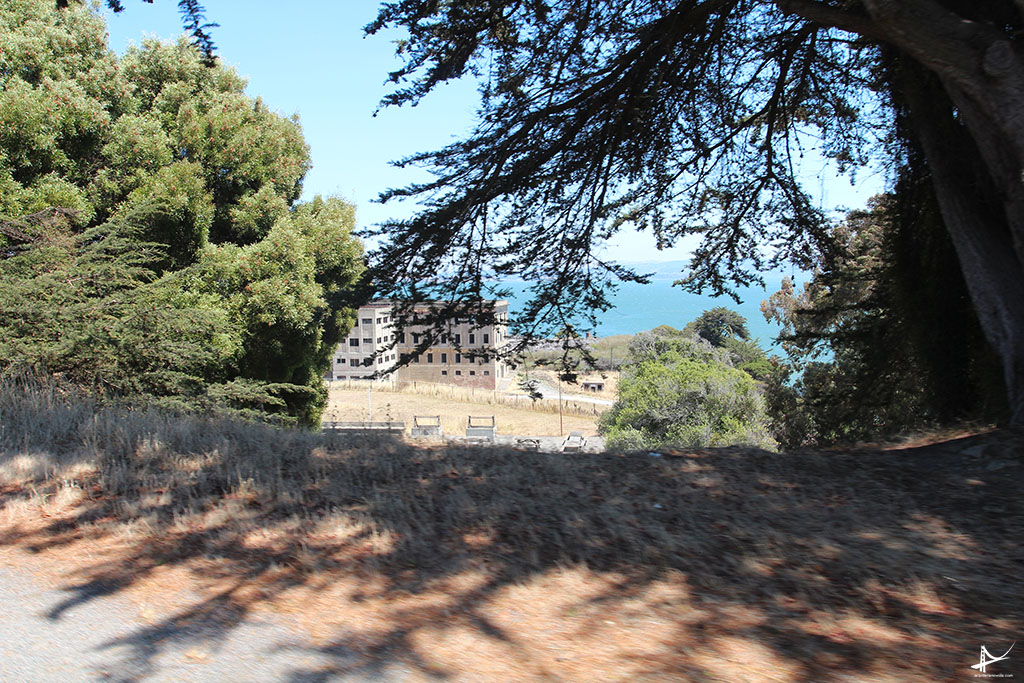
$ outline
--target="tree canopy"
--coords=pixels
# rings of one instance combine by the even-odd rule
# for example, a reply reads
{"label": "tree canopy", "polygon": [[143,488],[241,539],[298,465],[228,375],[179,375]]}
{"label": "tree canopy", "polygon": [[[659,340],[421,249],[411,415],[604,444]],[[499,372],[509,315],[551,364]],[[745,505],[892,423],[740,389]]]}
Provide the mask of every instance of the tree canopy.
{"label": "tree canopy", "polygon": [[819,267],[801,290],[789,280],[762,305],[763,312],[782,326],[781,345],[797,378],[791,387],[769,378],[769,405],[779,439],[786,447],[879,438],[899,431],[967,421],[992,423],[1005,411],[997,360],[985,343],[966,290],[949,237],[942,228],[931,187],[921,179],[903,178],[893,193],[872,198],[867,210],[854,211],[834,229],[835,239],[844,245],[844,255],[827,268]]}
{"label": "tree canopy", "polygon": [[[209,65],[213,65],[215,46],[208,29],[216,28],[218,24],[206,21],[205,8],[196,0],[179,0],[178,5],[185,28],[192,37],[194,46],[201,51],[205,62]],[[121,0],[106,0],[106,5],[117,14],[125,9]],[[68,8],[70,0],[56,0],[56,8],[63,9]],[[154,0],[142,0],[151,5]]]}
{"label": "tree canopy", "polygon": [[609,448],[620,450],[651,449],[665,447],[698,447],[744,445],[771,447],[775,445],[768,433],[768,421],[763,400],[754,381],[749,375],[734,367],[729,352],[709,345],[705,340],[642,332],[631,341],[629,359],[620,377],[618,399],[612,408],[601,416],[600,429]]}
{"label": "tree canopy", "polygon": [[322,377],[337,342],[353,323],[354,286],[364,267],[362,246],[352,236],[354,207],[336,198],[297,203],[310,157],[296,117],[284,118],[244,92],[245,83],[234,70],[208,61],[185,39],[173,44],[149,39],[119,59],[107,48],[103,20],[77,3],[61,9],[48,0],[15,0],[0,7],[0,201],[0,357],[4,366],[28,365],[108,394],[202,409],[218,406],[317,425],[325,398]]}
{"label": "tree canopy", "polygon": [[376,256],[377,272],[388,285],[383,293],[460,300],[488,295],[494,280],[516,275],[531,283],[533,297],[519,323],[527,335],[563,327],[566,321],[608,308],[608,290],[617,279],[642,279],[606,257],[599,247],[625,225],[652,232],[661,246],[688,234],[701,235],[685,284],[692,289],[727,293],[758,278],[759,271],[787,259],[802,267],[840,256],[825,219],[801,183],[800,162],[812,147],[851,174],[872,159],[884,159],[893,174],[910,163],[927,172],[987,340],[1000,358],[1014,424],[1024,423],[1024,144],[1024,69],[1018,36],[1024,28],[1024,10],[1012,0],[647,0],[617,1],[407,0],[385,3],[367,32],[402,26],[408,34],[398,47],[405,64],[390,76],[396,86],[384,105],[414,104],[440,84],[470,74],[480,80],[481,105],[477,127],[467,139],[402,160],[432,169],[435,180],[384,193],[383,198],[423,196],[426,208],[413,218],[381,227],[388,240]]}
{"label": "tree canopy", "polygon": [[703,312],[698,318],[687,325],[684,331],[691,332],[716,347],[723,347],[728,339],[745,341],[749,339],[746,319],[740,314],[725,307],[718,306]]}

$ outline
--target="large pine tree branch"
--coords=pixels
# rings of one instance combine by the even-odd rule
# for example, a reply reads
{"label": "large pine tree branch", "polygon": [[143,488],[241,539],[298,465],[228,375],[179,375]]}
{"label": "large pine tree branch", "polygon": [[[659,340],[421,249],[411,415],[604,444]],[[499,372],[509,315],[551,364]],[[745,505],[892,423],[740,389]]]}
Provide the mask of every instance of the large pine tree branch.
{"label": "large pine tree branch", "polygon": [[971,90],[980,87],[977,82],[980,68],[997,69],[1008,57],[999,49],[999,45],[1006,42],[1007,34],[994,27],[950,11],[934,0],[863,0],[865,8],[878,25],[885,27],[885,41],[912,57],[948,84],[951,79],[964,89]]}
{"label": "large pine tree branch", "polygon": [[974,21],[945,9],[936,0],[862,0],[871,15],[888,26],[889,42],[937,77],[957,109],[961,120],[974,140],[991,176],[1003,195],[1003,203],[1018,259],[1024,264],[1024,185],[1020,180],[1024,162],[1024,60],[1006,31],[988,23]]}
{"label": "large pine tree branch", "polygon": [[837,7],[815,0],[775,0],[775,4],[785,13],[798,16],[823,26],[836,28],[845,31],[858,34],[869,39],[880,39],[884,36],[882,29],[867,15],[853,12],[847,9]]}

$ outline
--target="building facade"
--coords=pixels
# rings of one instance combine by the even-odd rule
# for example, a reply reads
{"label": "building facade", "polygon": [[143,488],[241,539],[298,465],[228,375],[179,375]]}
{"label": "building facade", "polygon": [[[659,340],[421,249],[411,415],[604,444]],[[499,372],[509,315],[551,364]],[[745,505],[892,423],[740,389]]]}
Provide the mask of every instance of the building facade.
{"label": "building facade", "polygon": [[[508,301],[500,300],[482,302],[494,315],[494,322],[482,326],[470,319],[455,319],[448,324],[434,345],[421,352],[415,352],[427,328],[410,324],[401,334],[393,329],[392,303],[385,301],[373,302],[360,308],[357,322],[350,333],[339,345],[334,355],[332,369],[326,378],[342,380],[364,380],[393,370],[393,378],[400,382],[429,382],[488,389],[496,389],[501,380],[511,375],[509,365],[493,354],[507,344]],[[394,370],[398,360],[404,354],[415,354],[407,365]],[[393,348],[385,349],[392,341],[396,342]],[[424,304],[422,310],[426,310],[429,304]]]}
{"label": "building facade", "polygon": [[347,379],[356,380],[371,379],[375,373],[388,371],[396,364],[400,351],[396,349],[378,354],[377,351],[383,348],[394,339],[391,317],[391,305],[386,302],[374,302],[360,307],[356,323],[348,335],[339,343],[332,360],[332,369],[327,375],[327,379]]}

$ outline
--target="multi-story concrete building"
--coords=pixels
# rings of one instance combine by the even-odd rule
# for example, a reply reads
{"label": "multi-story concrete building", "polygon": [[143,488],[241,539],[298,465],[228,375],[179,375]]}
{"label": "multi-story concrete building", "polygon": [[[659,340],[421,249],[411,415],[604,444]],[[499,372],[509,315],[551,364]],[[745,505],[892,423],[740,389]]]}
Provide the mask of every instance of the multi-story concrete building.
{"label": "multi-story concrete building", "polygon": [[[471,319],[463,318],[452,320],[433,345],[421,352],[415,351],[425,332],[425,326],[410,325],[395,338],[391,303],[387,301],[372,302],[359,309],[359,319],[347,338],[342,341],[334,355],[332,371],[328,375],[329,379],[369,379],[372,375],[393,369],[402,354],[415,354],[410,363],[397,369],[392,375],[397,381],[442,383],[479,388],[494,389],[510,372],[508,365],[493,354],[507,344],[508,301],[500,300],[481,302],[494,314],[492,323],[481,326]],[[391,341],[396,341],[394,348],[386,349]],[[424,304],[419,310],[426,311],[430,305]]]}
{"label": "multi-story concrete building", "polygon": [[373,302],[360,308],[355,326],[338,346],[334,355],[332,370],[327,374],[327,379],[370,379],[375,373],[390,370],[396,363],[400,352],[395,349],[375,355],[377,351],[384,348],[393,338],[391,315],[391,304],[387,302]]}

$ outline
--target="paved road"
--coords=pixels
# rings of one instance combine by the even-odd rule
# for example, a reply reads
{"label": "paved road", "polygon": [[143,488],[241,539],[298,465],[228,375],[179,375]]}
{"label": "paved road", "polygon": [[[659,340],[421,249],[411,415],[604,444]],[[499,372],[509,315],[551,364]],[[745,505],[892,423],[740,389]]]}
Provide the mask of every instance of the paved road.
{"label": "paved road", "polygon": [[[526,447],[523,441],[536,440],[539,452],[559,455],[565,436],[532,436],[510,435],[497,435],[492,443],[499,446],[508,446],[520,448]],[[599,436],[588,436],[582,453],[604,453],[604,439]],[[478,445],[488,443],[471,437],[455,436],[444,436],[445,441],[451,443],[472,443]]]}
{"label": "paved road", "polygon": [[[563,391],[561,397],[563,401],[574,401],[609,406],[613,405],[614,401],[599,398],[582,394],[570,394]],[[535,379],[537,391],[541,394],[544,399],[549,399],[556,400],[560,397],[558,389]],[[530,397],[519,394],[505,394],[509,396],[515,396],[528,399]]]}
{"label": "paved road", "polygon": [[[0,566],[0,683],[104,681],[126,683],[130,681],[187,682],[299,681],[393,681],[405,678],[400,667],[378,670],[356,669],[354,659],[336,651],[322,651],[305,643],[284,617],[250,619],[227,631],[202,619],[184,623],[161,615],[146,620],[131,600],[98,586],[84,591],[51,587],[33,576],[27,568]],[[358,673],[340,674],[329,672],[347,668]]]}

